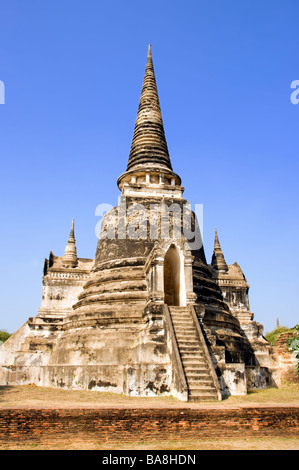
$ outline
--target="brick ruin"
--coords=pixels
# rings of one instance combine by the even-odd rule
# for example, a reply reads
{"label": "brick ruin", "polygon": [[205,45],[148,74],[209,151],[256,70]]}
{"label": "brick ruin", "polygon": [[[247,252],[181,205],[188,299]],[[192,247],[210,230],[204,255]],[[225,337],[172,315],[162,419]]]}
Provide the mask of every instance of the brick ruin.
{"label": "brick ruin", "polygon": [[[194,246],[186,236],[184,224],[185,216],[190,220],[191,234],[201,236],[194,212],[186,210],[188,203],[184,198],[180,177],[173,171],[166,142],[150,46],[127,169],[117,180],[121,195],[118,206],[105,213],[94,259],[78,258],[77,253],[73,220],[70,236],[63,256],[56,256],[51,252],[44,265],[42,302],[37,315],[28,319],[0,348],[0,384],[35,384],[40,386],[109,391],[136,396],[172,395],[184,401],[219,400],[226,394],[245,395],[248,389],[262,388],[279,384],[279,365],[270,346],[263,336],[263,327],[254,320],[249,306],[247,281],[238,263],[227,266],[216,231],[214,251],[211,264],[207,263],[203,246]],[[131,229],[131,237],[124,235],[121,221],[124,213],[126,218],[125,230]],[[167,237],[161,235],[166,225],[169,233]],[[151,224],[143,225],[144,220],[150,220]]]}

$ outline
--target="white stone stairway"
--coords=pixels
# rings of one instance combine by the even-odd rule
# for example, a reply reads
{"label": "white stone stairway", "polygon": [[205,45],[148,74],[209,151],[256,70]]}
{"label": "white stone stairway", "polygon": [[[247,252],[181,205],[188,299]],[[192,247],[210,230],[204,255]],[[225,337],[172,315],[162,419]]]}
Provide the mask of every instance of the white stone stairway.
{"label": "white stone stairway", "polygon": [[169,306],[169,310],[177,343],[186,380],[188,388],[188,401],[218,400],[216,387],[211,373],[206,355],[207,353],[198,334],[197,329],[195,324],[189,307],[181,307]]}

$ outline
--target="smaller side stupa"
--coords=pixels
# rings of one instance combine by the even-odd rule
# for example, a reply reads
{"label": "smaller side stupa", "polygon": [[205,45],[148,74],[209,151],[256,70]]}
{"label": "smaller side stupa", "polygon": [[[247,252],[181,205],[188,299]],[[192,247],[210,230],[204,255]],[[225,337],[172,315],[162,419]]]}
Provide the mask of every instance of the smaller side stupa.
{"label": "smaller side stupa", "polygon": [[[228,305],[233,316],[237,318],[243,331],[250,343],[260,372],[256,374],[256,368],[248,368],[247,375],[248,388],[255,388],[264,381],[270,385],[275,385],[275,378],[279,384],[279,380],[277,377],[276,364],[272,349],[269,344],[265,339],[263,335],[264,326],[254,320],[254,314],[250,311],[249,296],[249,285],[243,272],[236,260],[232,265],[227,265],[219,240],[216,227],[215,232],[214,249],[211,262],[211,266],[213,270],[213,276],[221,290],[224,300]],[[273,370],[271,378],[267,371],[268,368]],[[266,370],[266,376],[261,372]]]}

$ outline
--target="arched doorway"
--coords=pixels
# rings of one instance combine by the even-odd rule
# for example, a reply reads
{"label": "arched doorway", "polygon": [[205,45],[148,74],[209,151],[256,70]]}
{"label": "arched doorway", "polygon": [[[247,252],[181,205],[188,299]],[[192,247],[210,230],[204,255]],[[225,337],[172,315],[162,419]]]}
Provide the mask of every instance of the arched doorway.
{"label": "arched doorway", "polygon": [[180,306],[181,304],[180,294],[181,288],[181,265],[180,256],[177,248],[173,245],[171,245],[166,253],[164,260],[164,301],[167,305],[174,306]]}

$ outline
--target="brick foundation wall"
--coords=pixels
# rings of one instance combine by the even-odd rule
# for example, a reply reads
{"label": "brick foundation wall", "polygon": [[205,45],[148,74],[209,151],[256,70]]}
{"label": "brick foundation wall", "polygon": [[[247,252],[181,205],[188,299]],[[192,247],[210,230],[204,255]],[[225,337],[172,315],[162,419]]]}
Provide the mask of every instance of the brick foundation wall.
{"label": "brick foundation wall", "polygon": [[163,435],[169,439],[192,439],[226,437],[299,436],[299,408],[249,408],[220,410],[210,409],[197,410],[193,409],[51,409],[0,409],[0,442],[33,440],[37,441],[78,438],[82,436],[103,441],[122,441],[163,439]]}

